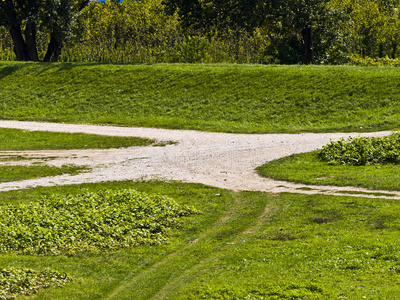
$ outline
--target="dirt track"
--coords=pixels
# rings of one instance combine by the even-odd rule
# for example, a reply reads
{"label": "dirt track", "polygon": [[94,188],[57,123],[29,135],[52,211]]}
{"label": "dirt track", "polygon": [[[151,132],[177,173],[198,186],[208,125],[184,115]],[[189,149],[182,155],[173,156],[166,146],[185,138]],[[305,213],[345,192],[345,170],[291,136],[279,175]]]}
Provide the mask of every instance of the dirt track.
{"label": "dirt track", "polygon": [[[268,161],[297,153],[312,151],[328,143],[331,139],[336,140],[342,137],[355,136],[384,136],[392,132],[359,133],[332,133],[316,134],[312,133],[296,134],[241,134],[211,133],[194,131],[86,125],[9,121],[0,121],[0,127],[33,130],[98,134],[113,136],[134,136],[155,139],[161,141],[173,141],[179,143],[162,147],[135,147],[118,149],[96,150],[27,151],[10,152],[14,154],[57,158],[44,162],[50,165],[59,166],[65,164],[87,165],[93,169],[90,173],[84,173],[74,176],[66,175],[14,182],[0,183],[0,191],[4,191],[42,186],[48,186],[94,182],[129,180],[144,180],[157,179],[201,183],[222,188],[237,190],[252,190],[272,192],[290,192],[310,194],[316,193],[331,194],[342,191],[378,192],[365,189],[351,187],[309,186],[301,184],[294,184],[260,177],[254,169]],[[390,199],[400,199],[400,192],[389,191],[397,196]],[[379,197],[370,195],[375,198],[388,198],[383,196]],[[1,155],[11,153],[3,151]],[[302,190],[306,187],[313,189],[307,190]],[[353,196],[358,194],[349,194]]]}

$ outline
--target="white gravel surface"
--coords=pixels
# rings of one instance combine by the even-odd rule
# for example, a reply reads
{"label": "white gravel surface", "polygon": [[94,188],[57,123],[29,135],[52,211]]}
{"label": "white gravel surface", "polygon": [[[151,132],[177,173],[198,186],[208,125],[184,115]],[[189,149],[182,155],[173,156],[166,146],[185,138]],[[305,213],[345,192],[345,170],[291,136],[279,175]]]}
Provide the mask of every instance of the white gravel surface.
{"label": "white gravel surface", "polygon": [[[134,136],[155,139],[159,141],[173,141],[179,143],[162,147],[148,146],[101,150],[23,151],[1,151],[0,155],[12,154],[25,155],[31,155],[35,157],[58,157],[44,162],[49,165],[59,166],[65,164],[88,165],[93,171],[73,176],[67,175],[4,183],[0,183],[0,191],[20,189],[42,186],[48,186],[97,182],[128,180],[147,180],[154,179],[201,183],[226,189],[276,192],[291,192],[311,194],[317,193],[332,194],[342,191],[378,192],[365,189],[350,187],[314,186],[277,181],[261,177],[256,173],[255,168],[269,161],[293,154],[315,150],[328,143],[331,139],[336,140],[342,137],[357,136],[384,136],[392,132],[358,133],[329,133],[317,134],[313,133],[293,134],[237,134],[215,133],[181,130],[176,130],[69,124],[9,121],[0,121],[0,127],[30,130],[96,134],[114,136]],[[392,199],[400,199],[400,192],[389,191],[395,195]],[[304,191],[305,187],[313,189]]]}

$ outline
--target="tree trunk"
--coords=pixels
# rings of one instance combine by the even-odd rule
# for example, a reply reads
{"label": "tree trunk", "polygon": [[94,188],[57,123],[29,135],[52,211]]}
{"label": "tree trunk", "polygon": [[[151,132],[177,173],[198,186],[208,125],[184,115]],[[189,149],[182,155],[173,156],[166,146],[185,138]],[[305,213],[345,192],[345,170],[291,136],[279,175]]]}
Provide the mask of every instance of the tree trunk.
{"label": "tree trunk", "polygon": [[313,63],[314,63],[314,55],[313,44],[312,33],[311,24],[309,24],[301,31],[302,39],[302,63],[307,65]]}
{"label": "tree trunk", "polygon": [[29,56],[27,50],[26,44],[23,38],[21,29],[19,25],[12,25],[10,29],[10,33],[13,41],[14,47],[14,49],[13,49],[18,61],[27,61]]}
{"label": "tree trunk", "polygon": [[44,58],[44,62],[57,62],[61,54],[62,46],[62,41],[53,33],[52,32],[50,39],[49,45]]}
{"label": "tree trunk", "polygon": [[38,52],[37,53],[36,34],[36,27],[35,23],[27,21],[24,33],[28,56],[29,56],[29,60],[34,61],[39,61]]}

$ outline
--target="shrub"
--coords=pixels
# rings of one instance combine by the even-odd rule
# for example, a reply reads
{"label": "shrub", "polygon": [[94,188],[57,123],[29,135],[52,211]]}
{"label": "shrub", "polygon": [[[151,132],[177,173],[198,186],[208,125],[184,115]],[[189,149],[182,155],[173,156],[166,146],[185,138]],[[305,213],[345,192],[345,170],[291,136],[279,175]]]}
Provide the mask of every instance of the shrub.
{"label": "shrub", "polygon": [[333,165],[352,165],[356,166],[365,165],[391,163],[398,164],[400,161],[400,134],[396,133],[389,136],[383,137],[374,137],[370,138],[366,137],[362,137],[350,138],[346,140],[342,139],[336,142],[332,141],[322,149],[319,155],[321,159]]}
{"label": "shrub", "polygon": [[178,227],[181,223],[180,218],[197,212],[194,208],[177,204],[174,200],[160,195],[149,195],[128,189],[112,191],[108,190],[93,193],[87,192],[77,195],[56,195],[42,199],[37,203],[32,203],[18,206],[6,205],[0,208],[0,252],[14,251],[32,254],[73,254],[83,251],[116,250],[137,245],[153,245],[167,242],[169,229]]}

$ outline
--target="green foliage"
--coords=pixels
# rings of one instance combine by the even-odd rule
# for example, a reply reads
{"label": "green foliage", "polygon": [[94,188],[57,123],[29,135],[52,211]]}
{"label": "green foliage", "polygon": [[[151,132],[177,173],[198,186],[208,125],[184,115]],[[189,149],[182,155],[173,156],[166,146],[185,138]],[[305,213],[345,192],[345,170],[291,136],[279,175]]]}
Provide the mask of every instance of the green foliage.
{"label": "green foliage", "polygon": [[0,269],[0,300],[8,300],[15,299],[19,295],[30,295],[37,292],[41,289],[55,286],[56,287],[62,287],[67,283],[72,281],[72,279],[68,274],[55,271],[56,270],[46,269],[39,271],[25,268],[19,269],[11,267]]}
{"label": "green foliage", "polygon": [[332,141],[327,145],[323,147],[320,153],[320,158],[330,164],[349,165],[359,166],[361,165],[380,164],[391,163],[398,164],[400,161],[400,133],[396,133],[389,136],[381,137],[362,137],[350,138],[346,140],[342,139],[336,142]]}
{"label": "green foliage", "polygon": [[[289,0],[285,1],[253,0],[172,0],[112,1],[101,2],[82,0],[54,1],[33,0],[29,1],[2,0],[0,4],[0,27],[0,60],[12,60],[16,58],[15,44],[19,45],[18,49],[28,46],[33,47],[30,37],[35,39],[36,54],[24,53],[33,60],[54,60],[58,58],[63,61],[152,63],[161,62],[191,62],[278,63],[293,64],[300,63],[303,39],[301,32],[305,27],[311,25],[316,63],[327,64],[342,64],[348,62],[348,57],[357,56],[375,59],[385,57],[396,58],[399,52],[400,36],[399,0],[393,0]],[[10,31],[12,3],[17,3],[15,23],[20,27],[20,43],[12,42]],[[204,39],[200,43],[188,42],[189,38]],[[201,57],[194,59],[192,53],[200,53]],[[188,46],[190,55],[185,55]]]}
{"label": "green foliage", "polygon": [[179,218],[198,212],[193,207],[179,205],[170,198],[157,195],[150,196],[133,190],[120,190],[114,191],[106,190],[93,193],[88,192],[78,195],[52,196],[43,198],[37,203],[22,204],[18,206],[6,205],[0,208],[0,252],[6,252],[15,251],[23,253],[52,255],[59,254],[67,254],[71,255],[86,251],[115,250],[126,248],[136,245],[155,245],[165,243],[168,239],[168,233],[170,229],[180,226],[181,222]]}
{"label": "green foliage", "polygon": [[269,299],[273,300],[284,299],[318,299],[324,296],[323,289],[313,284],[308,285],[286,284],[288,285],[268,286],[263,287],[235,286],[216,287],[212,286],[204,287],[197,290],[188,292],[188,300],[208,299],[211,300],[260,300]]}
{"label": "green foliage", "polygon": [[396,58],[390,58],[386,56],[387,57],[380,58],[362,57],[358,55],[353,55],[349,57],[349,61],[348,63],[349,65],[368,66],[382,66],[399,67],[400,65],[400,59]]}
{"label": "green foliage", "polygon": [[38,31],[45,36],[43,43],[48,45],[43,61],[57,61],[62,48],[62,43],[68,39],[72,34],[71,26],[75,23],[79,13],[89,2],[89,0],[74,0],[54,1],[32,0],[28,1],[20,0],[4,0],[0,2],[0,25],[3,25],[9,32],[13,42],[13,49],[17,60],[24,61],[39,61],[38,44],[39,36]]}

